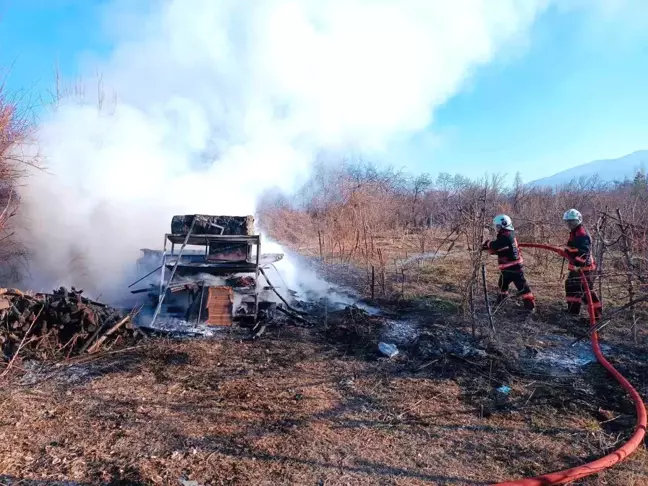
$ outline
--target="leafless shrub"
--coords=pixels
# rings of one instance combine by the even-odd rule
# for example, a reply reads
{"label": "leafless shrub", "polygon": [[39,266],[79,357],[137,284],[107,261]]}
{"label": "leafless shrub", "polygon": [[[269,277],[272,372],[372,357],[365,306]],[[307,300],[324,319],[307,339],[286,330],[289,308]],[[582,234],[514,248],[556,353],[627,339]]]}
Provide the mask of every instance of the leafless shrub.
{"label": "leafless shrub", "polygon": [[[503,177],[496,175],[474,181],[461,176],[442,174],[434,181],[426,174],[414,178],[392,168],[382,169],[366,162],[335,165],[318,164],[311,180],[293,197],[278,195],[263,200],[259,206],[259,219],[273,237],[341,262],[360,263],[366,272],[369,290],[372,265],[379,288],[383,294],[400,293],[404,276],[413,267],[419,268],[423,257],[431,266],[451,252],[464,252],[470,262],[456,269],[457,284],[463,291],[466,315],[474,314],[474,303],[480,300],[475,293],[481,260],[479,248],[494,214],[507,213],[514,219],[519,241],[540,242],[562,246],[566,244],[567,231],[562,222],[562,215],[568,208],[577,208],[582,214],[595,242],[594,253],[600,264],[597,286],[603,298],[611,303],[625,304],[646,291],[648,283],[648,181],[644,172],[639,171],[634,179],[605,184],[595,177],[583,178],[555,189],[525,186],[518,174],[511,189],[504,186]],[[546,252],[526,250],[524,255],[536,272],[548,274],[559,260]],[[408,266],[409,259],[418,263]]]}
{"label": "leafless shrub", "polygon": [[0,276],[4,280],[16,281],[27,256],[25,249],[15,237],[14,219],[19,210],[20,200],[17,189],[30,167],[39,167],[39,158],[28,149],[30,136],[34,125],[30,107],[24,95],[20,94],[11,96],[4,90],[4,85],[0,85],[0,263]]}

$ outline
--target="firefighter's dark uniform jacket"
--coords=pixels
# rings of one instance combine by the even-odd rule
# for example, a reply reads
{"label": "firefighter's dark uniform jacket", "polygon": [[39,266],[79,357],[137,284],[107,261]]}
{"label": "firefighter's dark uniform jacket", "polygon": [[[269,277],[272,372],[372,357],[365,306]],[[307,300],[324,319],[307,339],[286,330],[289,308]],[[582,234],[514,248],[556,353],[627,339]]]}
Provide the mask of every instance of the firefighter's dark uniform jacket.
{"label": "firefighter's dark uniform jacket", "polygon": [[582,224],[570,231],[568,243],[565,249],[569,259],[569,270],[575,270],[579,269],[585,271],[591,271],[596,269],[596,265],[592,253],[592,241],[588,232]]}
{"label": "firefighter's dark uniform jacket", "polygon": [[498,255],[498,263],[500,270],[513,269],[522,265],[523,261],[514,232],[507,230],[501,230],[498,234],[495,240],[487,242],[486,248],[490,254]]}
{"label": "firefighter's dark uniform jacket", "polygon": [[498,303],[504,300],[508,295],[508,290],[511,283],[515,285],[524,303],[525,308],[531,310],[535,308],[535,300],[532,292],[525,278],[523,268],[523,259],[514,232],[510,230],[503,229],[498,232],[497,239],[485,242],[483,248],[493,255],[497,255],[499,268],[501,273],[498,284],[500,294],[498,297]]}
{"label": "firefighter's dark uniform jacket", "polygon": [[565,251],[567,253],[569,274],[565,283],[566,299],[569,313],[576,315],[580,314],[581,303],[587,304],[587,300],[582,285],[581,272],[587,280],[591,293],[592,300],[596,316],[600,317],[602,310],[602,305],[593,287],[593,277],[592,273],[596,268],[596,263],[592,254],[592,240],[590,234],[582,224],[570,231],[569,239]]}

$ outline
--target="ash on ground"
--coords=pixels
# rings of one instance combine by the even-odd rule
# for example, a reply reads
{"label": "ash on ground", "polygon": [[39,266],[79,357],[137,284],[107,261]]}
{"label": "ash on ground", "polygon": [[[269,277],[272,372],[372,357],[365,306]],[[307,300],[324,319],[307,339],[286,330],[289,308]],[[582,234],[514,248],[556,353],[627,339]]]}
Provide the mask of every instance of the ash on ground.
{"label": "ash on ground", "polygon": [[[550,374],[563,373],[566,371],[570,373],[576,373],[583,372],[584,368],[588,365],[597,361],[588,340],[583,340],[576,343],[572,346],[573,340],[564,336],[554,335],[545,335],[539,337],[533,346],[527,346],[526,351],[520,358],[527,366],[536,368]],[[613,349],[608,345],[602,343],[601,348],[604,354],[608,353]]]}

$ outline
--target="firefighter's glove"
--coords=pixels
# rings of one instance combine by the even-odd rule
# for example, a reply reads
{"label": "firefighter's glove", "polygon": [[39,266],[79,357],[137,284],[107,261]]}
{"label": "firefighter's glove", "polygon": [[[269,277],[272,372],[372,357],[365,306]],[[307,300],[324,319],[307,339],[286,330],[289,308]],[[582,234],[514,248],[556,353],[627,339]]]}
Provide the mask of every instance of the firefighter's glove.
{"label": "firefighter's glove", "polygon": [[483,242],[482,247],[481,246],[482,251],[486,251],[489,250],[490,246],[490,240],[487,240]]}

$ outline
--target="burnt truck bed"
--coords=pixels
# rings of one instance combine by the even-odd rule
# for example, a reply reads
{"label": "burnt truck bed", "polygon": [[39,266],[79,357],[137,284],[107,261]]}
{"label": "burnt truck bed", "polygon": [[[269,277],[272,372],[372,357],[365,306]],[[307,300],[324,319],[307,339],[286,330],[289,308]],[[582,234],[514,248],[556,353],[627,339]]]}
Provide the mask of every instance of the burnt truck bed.
{"label": "burnt truck bed", "polygon": [[[259,318],[265,318],[266,310],[277,304],[267,299],[267,290],[277,291],[269,283],[267,287],[258,283],[264,266],[269,266],[283,258],[282,254],[261,254],[261,235],[254,234],[254,217],[194,215],[174,216],[171,226],[172,232],[165,235],[163,252],[144,250],[144,258],[140,260],[142,267],[155,265],[161,272],[159,284],[151,287],[149,295],[157,304],[152,317],[151,326],[161,313],[172,313],[189,321],[204,322],[214,326],[230,326],[235,318],[252,319],[255,325]],[[202,247],[199,251],[192,247]],[[158,271],[151,268],[151,273]]]}
{"label": "burnt truck bed", "polygon": [[[177,264],[176,275],[181,276],[186,276],[202,274],[207,274],[215,276],[226,276],[231,274],[244,273],[255,273],[257,268],[256,263],[242,262],[230,262],[218,263],[196,262],[182,262]],[[166,263],[166,269],[171,270],[175,265],[175,263]]]}
{"label": "burnt truck bed", "polygon": [[[204,251],[197,251],[189,254],[186,252],[181,256],[178,271],[182,268],[187,268],[188,273],[193,274],[191,268],[204,270],[209,268],[214,267],[219,275],[223,273],[219,268],[225,265],[230,265],[223,270],[239,272],[248,270],[240,270],[248,267],[237,267],[241,262],[206,262],[205,259]],[[147,254],[145,258],[138,259],[138,264],[145,270],[152,270],[158,267],[162,264],[164,251],[160,250],[150,250],[146,249]],[[259,264],[263,268],[282,260],[284,255],[279,253],[270,253],[260,255]],[[165,266],[169,271],[174,267],[176,257],[171,255],[167,255]],[[254,263],[242,262],[244,265],[254,265]],[[255,272],[253,268],[250,272]],[[211,273],[202,271],[202,273]]]}

